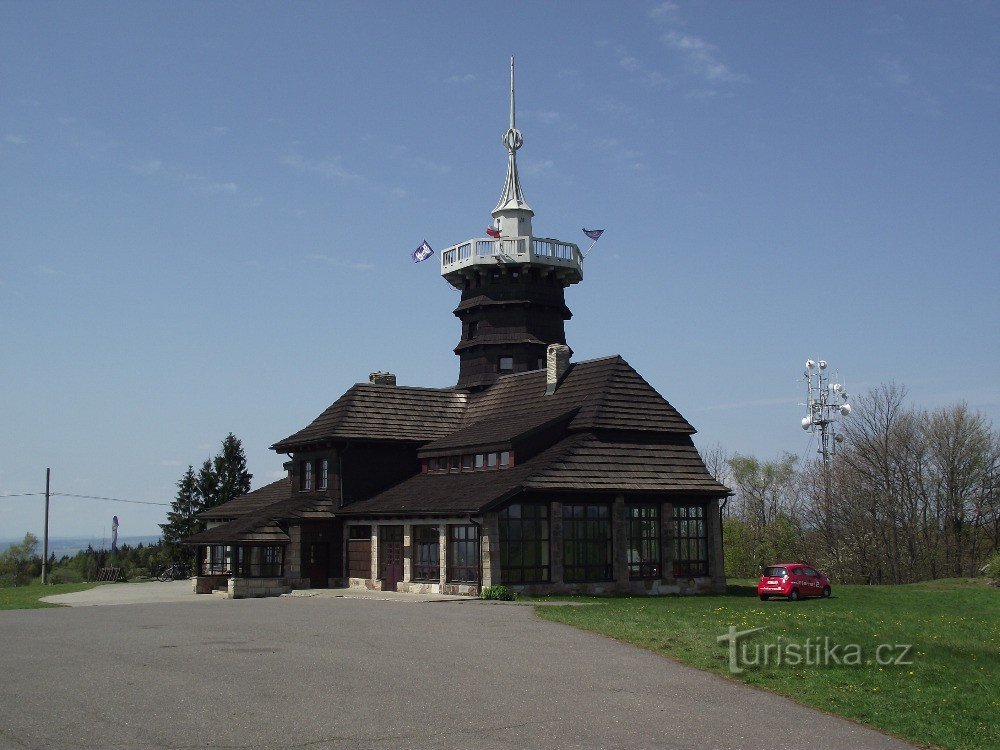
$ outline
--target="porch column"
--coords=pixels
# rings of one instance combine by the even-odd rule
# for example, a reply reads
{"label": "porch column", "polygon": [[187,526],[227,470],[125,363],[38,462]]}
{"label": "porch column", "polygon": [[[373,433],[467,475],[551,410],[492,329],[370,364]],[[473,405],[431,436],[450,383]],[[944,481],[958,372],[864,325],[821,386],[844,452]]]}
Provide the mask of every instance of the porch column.
{"label": "porch column", "polygon": [[403,523],[403,565],[402,582],[412,582],[413,529],[413,524],[409,523]]}
{"label": "porch column", "polygon": [[661,578],[671,581],[675,581],[674,568],[674,529],[673,518],[674,504],[670,502],[661,503],[660,542],[662,561]]}
{"label": "porch column", "polygon": [[724,589],[726,583],[720,512],[718,498],[713,498],[706,503],[706,523],[707,543],[709,559],[709,574],[712,579],[713,589]]}
{"label": "porch column", "polygon": [[612,518],[612,572],[616,590],[623,591],[628,589],[629,576],[628,563],[627,522],[624,494],[619,494],[614,499],[611,510]]}

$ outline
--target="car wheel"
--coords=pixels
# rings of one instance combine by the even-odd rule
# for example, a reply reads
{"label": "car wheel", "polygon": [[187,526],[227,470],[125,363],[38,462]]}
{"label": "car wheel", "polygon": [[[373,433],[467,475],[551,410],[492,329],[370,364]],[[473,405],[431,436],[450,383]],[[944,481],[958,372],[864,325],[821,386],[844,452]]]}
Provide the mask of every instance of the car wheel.
{"label": "car wheel", "polygon": [[768,601],[770,597],[767,595],[760,594],[759,597],[761,601]]}
{"label": "car wheel", "polygon": [[826,586],[823,590],[822,595],[823,598],[827,598],[831,597],[832,592],[830,587]]}
{"label": "car wheel", "polygon": [[792,589],[788,597],[789,600],[793,601],[797,601],[799,598],[799,593],[797,589]]}

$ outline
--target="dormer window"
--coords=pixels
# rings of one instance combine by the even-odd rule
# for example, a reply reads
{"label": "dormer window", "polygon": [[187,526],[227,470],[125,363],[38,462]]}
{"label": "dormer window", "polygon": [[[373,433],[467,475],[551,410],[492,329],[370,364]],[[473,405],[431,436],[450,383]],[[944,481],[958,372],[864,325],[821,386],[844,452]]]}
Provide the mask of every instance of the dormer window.
{"label": "dormer window", "polygon": [[513,359],[511,356],[501,356],[498,360],[498,372],[501,374],[506,374],[514,372]]}
{"label": "dormer window", "polygon": [[313,466],[311,461],[302,461],[300,465],[300,491],[311,491],[313,488]]}

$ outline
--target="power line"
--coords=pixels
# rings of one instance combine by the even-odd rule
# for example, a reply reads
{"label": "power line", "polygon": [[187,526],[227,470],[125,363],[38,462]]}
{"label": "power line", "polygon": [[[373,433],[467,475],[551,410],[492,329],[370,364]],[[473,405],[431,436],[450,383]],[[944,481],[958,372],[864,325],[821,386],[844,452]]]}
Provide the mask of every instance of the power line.
{"label": "power line", "polygon": [[[170,506],[171,503],[156,502],[98,496],[83,495],[68,493],[52,492],[51,496],[60,496],[78,499],[85,499],[126,503],[133,504],[160,506]],[[46,494],[42,492],[36,492],[32,493],[20,493],[0,495],[0,499],[33,496],[41,496]]]}
{"label": "power line", "polygon": [[97,496],[81,495],[69,493],[61,493],[57,492],[52,494],[56,496],[61,496],[82,499],[86,499],[117,502],[136,504],[162,506],[168,506],[172,503],[155,502],[125,499]]}

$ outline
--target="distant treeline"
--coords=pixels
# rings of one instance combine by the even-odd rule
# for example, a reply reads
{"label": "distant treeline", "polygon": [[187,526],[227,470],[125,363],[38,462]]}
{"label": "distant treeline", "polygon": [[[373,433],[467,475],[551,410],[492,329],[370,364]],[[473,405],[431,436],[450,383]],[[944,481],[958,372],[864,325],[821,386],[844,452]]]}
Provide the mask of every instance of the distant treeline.
{"label": "distant treeline", "polygon": [[[155,576],[173,561],[178,550],[174,547],[161,542],[147,545],[140,544],[133,546],[125,544],[115,550],[86,548],[71,556],[67,555],[57,558],[53,553],[48,560],[48,579],[50,583],[91,582],[97,579],[98,572],[103,568],[120,568],[128,579]],[[27,585],[41,576],[42,558],[39,552],[39,541],[35,535],[28,533],[22,542],[11,546],[0,555],[0,586],[14,586]]]}
{"label": "distant treeline", "polygon": [[723,525],[726,574],[732,577],[757,577],[761,565],[805,559],[845,583],[895,584],[950,577],[980,576],[988,564],[1000,566],[1000,436],[983,416],[960,404],[927,411],[905,405],[905,388],[893,384],[880,386],[854,402],[854,412],[840,422],[843,439],[828,469],[818,460],[800,466],[797,457],[786,454],[775,460],[759,460],[753,456],[730,455],[718,447],[704,453],[709,469],[736,493],[725,505]]}

